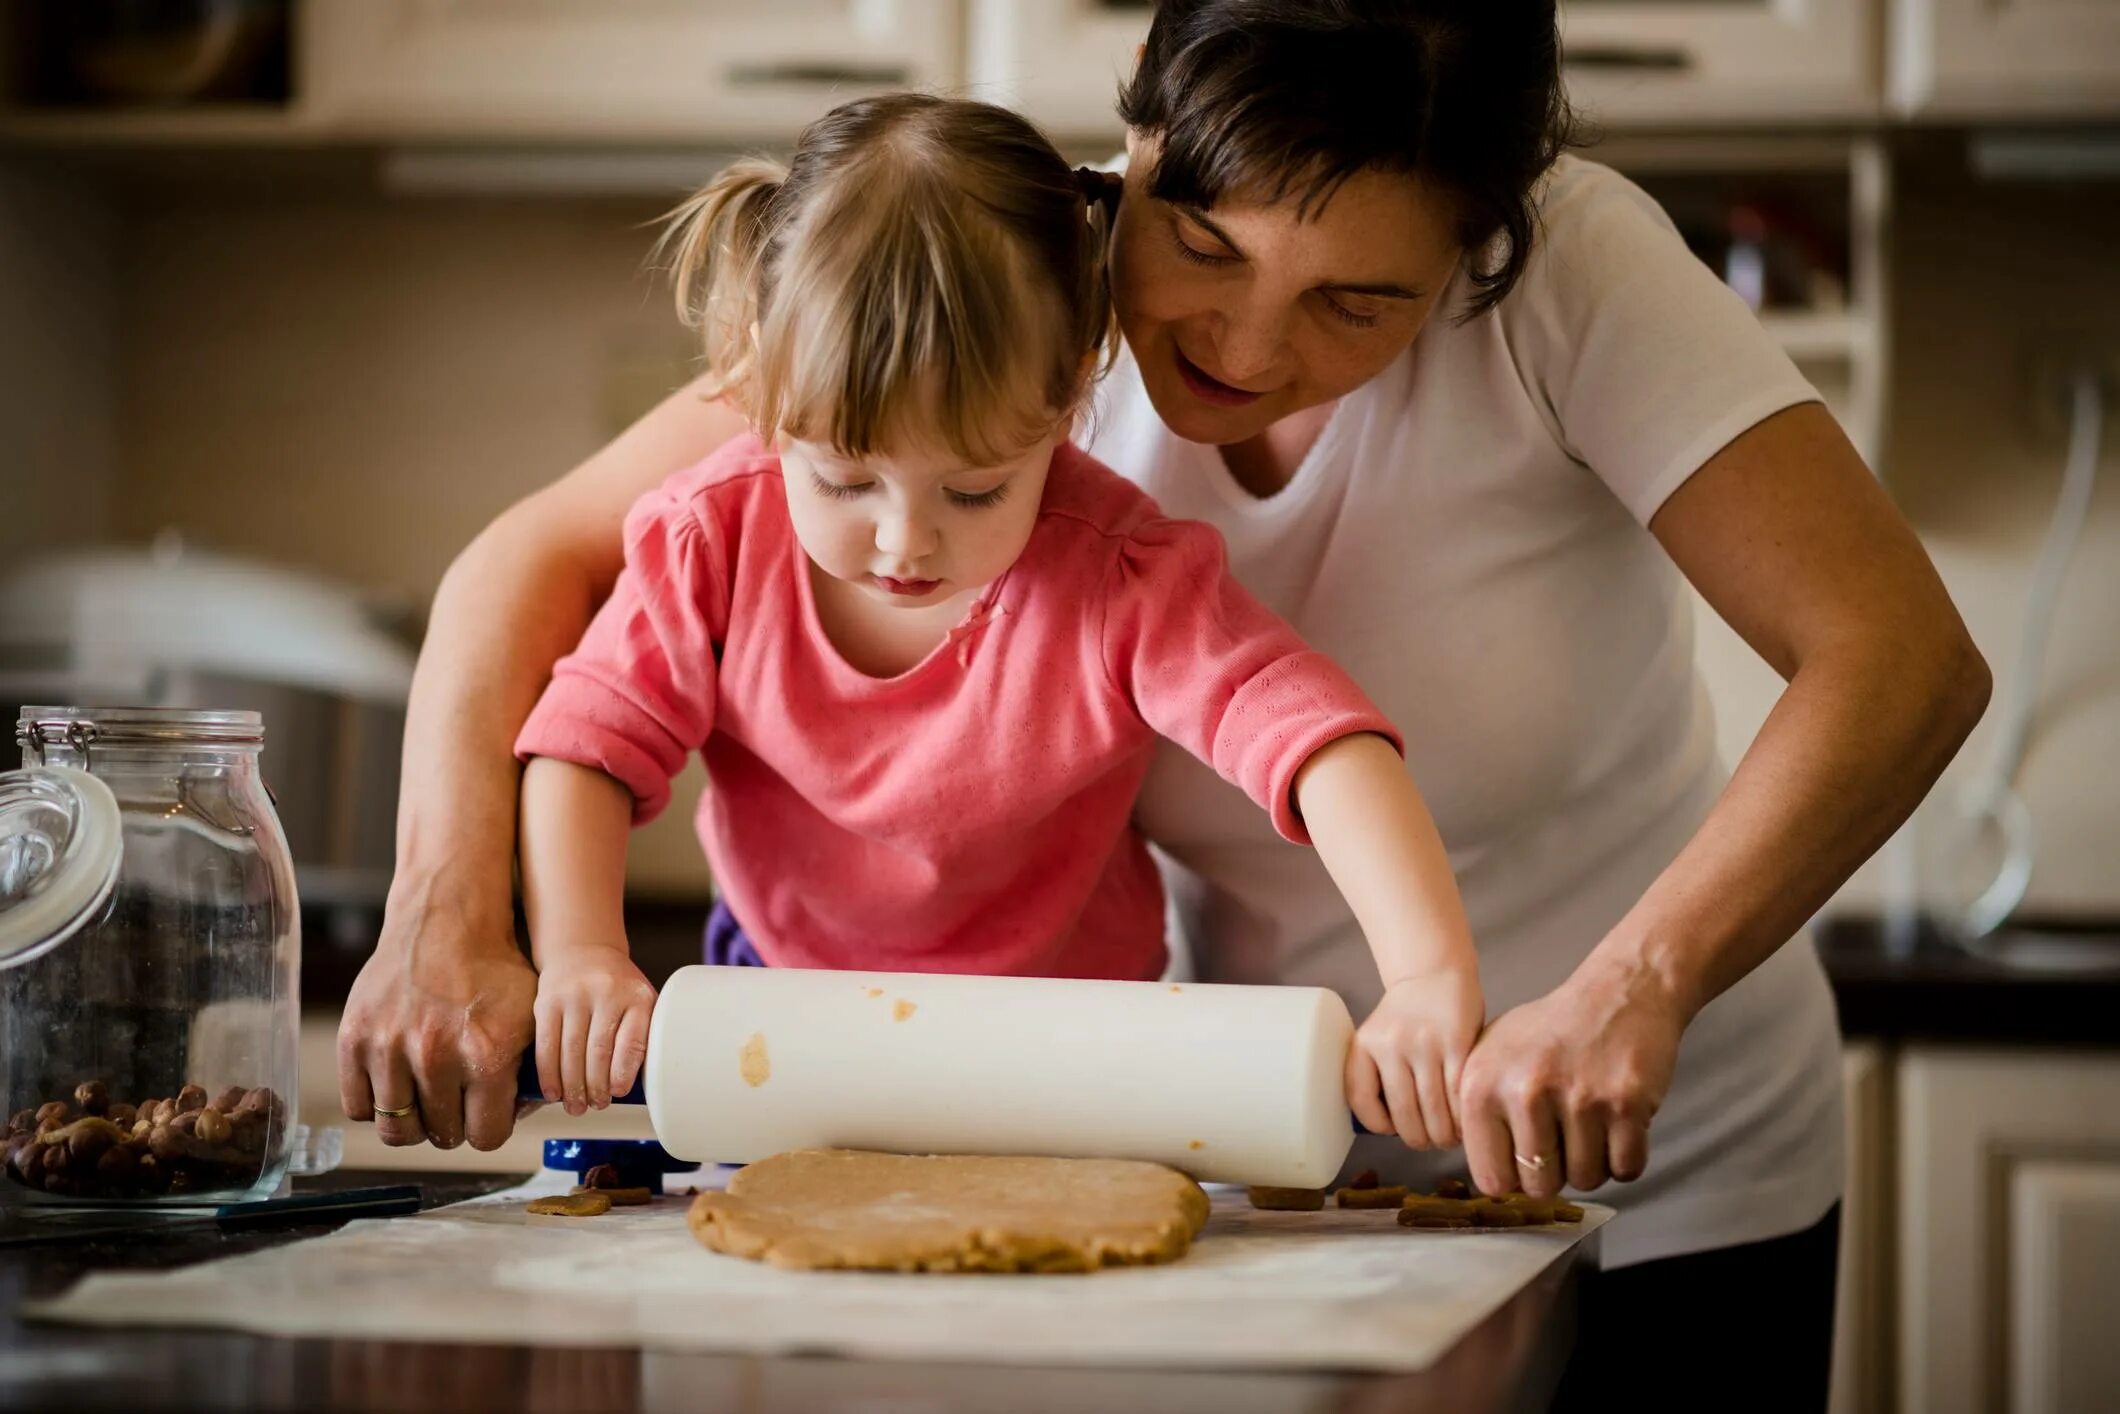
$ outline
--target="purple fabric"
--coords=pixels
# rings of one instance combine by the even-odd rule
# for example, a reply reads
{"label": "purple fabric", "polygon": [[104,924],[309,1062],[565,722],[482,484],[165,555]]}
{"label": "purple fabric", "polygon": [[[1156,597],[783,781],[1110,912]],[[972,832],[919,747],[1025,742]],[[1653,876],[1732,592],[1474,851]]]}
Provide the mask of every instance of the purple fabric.
{"label": "purple fabric", "polygon": [[704,945],[705,962],[710,965],[763,967],[767,965],[724,901],[717,898],[706,926]]}

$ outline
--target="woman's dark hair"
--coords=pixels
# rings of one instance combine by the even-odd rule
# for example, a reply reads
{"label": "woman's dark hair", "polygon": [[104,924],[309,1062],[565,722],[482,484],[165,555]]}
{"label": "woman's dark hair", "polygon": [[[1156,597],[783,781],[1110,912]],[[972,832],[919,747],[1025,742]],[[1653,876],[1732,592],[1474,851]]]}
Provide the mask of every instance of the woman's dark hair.
{"label": "woman's dark hair", "polygon": [[1410,173],[1434,184],[1452,202],[1470,276],[1478,289],[1466,317],[1484,312],[1506,295],[1525,269],[1537,224],[1533,187],[1577,132],[1561,79],[1555,0],[1160,0],[1136,71],[1120,90],[1119,112],[1129,127],[1157,137],[1161,148],[1148,190],[1160,199],[1212,208],[1226,193],[1272,202],[1294,196],[1307,218],[1350,176],[1365,169]]}

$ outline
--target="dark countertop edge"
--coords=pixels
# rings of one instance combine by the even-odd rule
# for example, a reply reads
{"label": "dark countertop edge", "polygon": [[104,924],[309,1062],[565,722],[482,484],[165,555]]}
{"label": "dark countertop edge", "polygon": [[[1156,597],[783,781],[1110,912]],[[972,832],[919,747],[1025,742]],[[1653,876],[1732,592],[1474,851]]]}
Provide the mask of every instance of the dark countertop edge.
{"label": "dark countertop edge", "polygon": [[[1852,1039],[2061,1048],[2120,1048],[2120,926],[2084,921],[2026,921],[1973,950],[1957,945],[1926,921],[1915,931],[1911,947],[1895,950],[1882,920],[1850,913],[1820,920],[1814,928],[1819,955],[1835,993],[1843,1033]],[[2073,940],[2102,950],[2110,939],[2112,964],[2092,970],[2050,970],[2006,962],[2011,954],[2054,939]]]}

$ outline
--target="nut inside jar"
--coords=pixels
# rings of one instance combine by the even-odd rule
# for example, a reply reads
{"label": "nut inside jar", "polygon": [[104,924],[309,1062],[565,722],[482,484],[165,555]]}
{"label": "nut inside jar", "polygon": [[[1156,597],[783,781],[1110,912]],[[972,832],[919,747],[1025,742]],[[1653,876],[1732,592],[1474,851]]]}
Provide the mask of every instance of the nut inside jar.
{"label": "nut inside jar", "polygon": [[4,1172],[13,1183],[56,1196],[85,1199],[126,1200],[246,1188],[256,1180],[286,1119],[284,1100],[271,1088],[230,1086],[210,1101],[203,1087],[185,1084],[175,1097],[112,1102],[102,1081],[90,1080],[77,1087],[71,1100],[55,1100],[14,1112],[7,1127]]}

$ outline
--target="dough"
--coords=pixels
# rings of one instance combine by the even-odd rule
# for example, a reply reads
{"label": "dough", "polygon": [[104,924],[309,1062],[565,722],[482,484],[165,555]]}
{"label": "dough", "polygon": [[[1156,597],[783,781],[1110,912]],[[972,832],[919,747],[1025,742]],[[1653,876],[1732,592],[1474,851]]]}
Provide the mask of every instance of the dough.
{"label": "dough", "polygon": [[714,1250],[794,1270],[851,1269],[909,1272],[1083,1272],[1104,1266],[1169,1262],[1183,1256],[1209,1216],[1209,1199],[1195,1181],[1172,1168],[1134,1161],[985,1156],[912,1157],[835,1148],[781,1153],[748,1166],[731,1179],[726,1193],[701,1193],[688,1212],[688,1224],[701,1242]]}

